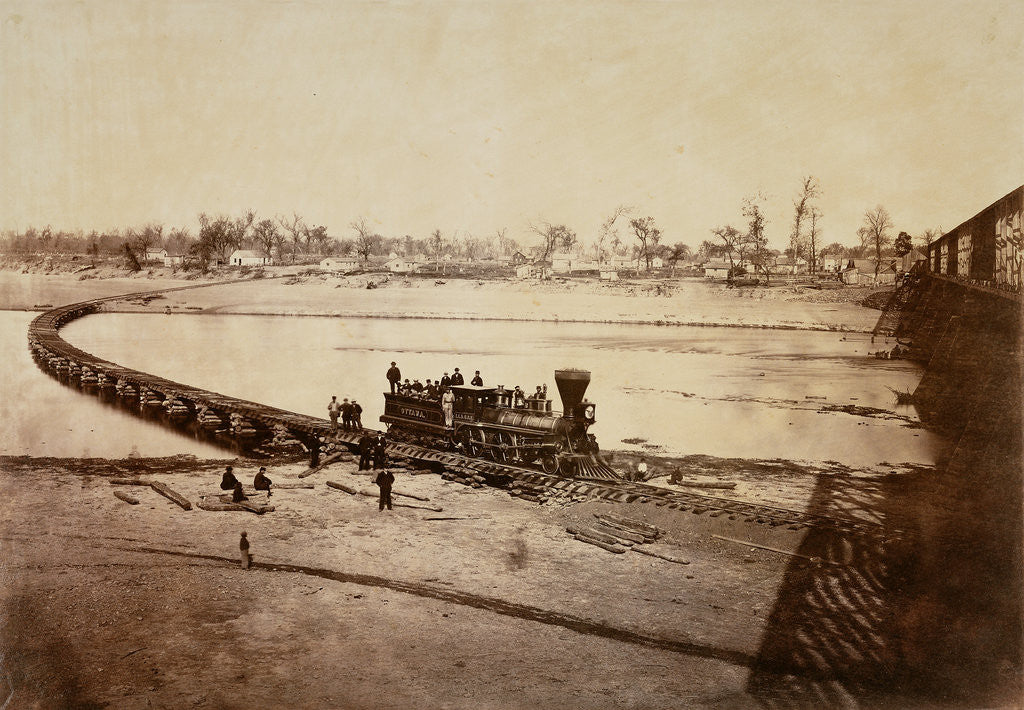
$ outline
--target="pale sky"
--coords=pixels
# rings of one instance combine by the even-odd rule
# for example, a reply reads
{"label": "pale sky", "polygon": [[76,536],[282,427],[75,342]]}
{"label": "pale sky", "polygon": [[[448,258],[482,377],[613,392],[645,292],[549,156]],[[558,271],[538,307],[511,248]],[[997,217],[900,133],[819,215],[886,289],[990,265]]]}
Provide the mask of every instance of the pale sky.
{"label": "pale sky", "polygon": [[352,236],[347,224],[363,215],[384,235],[425,237],[435,228],[487,236],[502,228],[526,242],[528,221],[566,223],[589,241],[606,215],[623,202],[656,219],[668,244],[683,241],[696,248],[717,224],[742,225],[741,199],[759,190],[768,196],[769,242],[784,247],[800,177],[810,173],[821,180],[824,239],[852,244],[864,210],[884,204],[900,230],[949,229],[1024,182],[1024,48],[1024,12],[1019,2],[508,2],[208,2],[0,0],[0,228],[40,227],[102,229],[158,221],[195,230],[199,211],[236,215],[250,207],[264,217],[295,211],[337,236]]}

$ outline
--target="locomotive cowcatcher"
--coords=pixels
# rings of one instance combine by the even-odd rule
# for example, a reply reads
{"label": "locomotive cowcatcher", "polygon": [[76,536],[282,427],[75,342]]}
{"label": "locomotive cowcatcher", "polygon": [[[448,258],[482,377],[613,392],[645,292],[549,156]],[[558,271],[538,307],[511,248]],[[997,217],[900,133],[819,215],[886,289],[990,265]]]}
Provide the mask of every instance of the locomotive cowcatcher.
{"label": "locomotive cowcatcher", "polygon": [[520,407],[514,406],[512,391],[499,387],[460,385],[450,387],[454,397],[452,424],[447,427],[441,401],[413,394],[385,393],[385,411],[379,420],[387,426],[389,437],[496,462],[538,467],[550,474],[607,480],[621,478],[600,457],[596,442],[587,430],[596,420],[596,405],[583,398],[590,381],[590,371],[563,368],[554,374],[563,409],[561,413],[551,411],[551,400],[530,398]]}

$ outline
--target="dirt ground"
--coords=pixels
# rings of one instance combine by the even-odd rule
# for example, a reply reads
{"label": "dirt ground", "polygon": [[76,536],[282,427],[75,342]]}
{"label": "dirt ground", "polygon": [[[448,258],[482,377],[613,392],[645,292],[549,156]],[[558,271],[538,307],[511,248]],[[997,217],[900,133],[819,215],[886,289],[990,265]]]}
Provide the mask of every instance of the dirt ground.
{"label": "dirt ground", "polygon": [[[147,487],[109,485],[110,476],[133,474],[164,482],[194,502],[217,493],[224,462],[178,458],[113,461],[2,458],[0,537],[3,547],[2,607],[3,672],[15,707],[76,707],[611,708],[758,707],[782,698],[779,683],[766,684],[760,653],[781,587],[794,570],[813,570],[826,581],[841,569],[712,537],[716,534],[784,550],[800,549],[807,532],[636,504],[549,502],[541,507],[492,488],[475,489],[400,470],[394,490],[429,498],[429,504],[396,496],[396,502],[443,507],[443,512],[402,507],[380,513],[375,497],[345,494],[324,485],[329,479],[374,492],[370,480],[345,461],[306,478],[315,488],[274,491],[272,513],[185,511]],[[614,554],[569,537],[564,526],[609,510],[660,527],[666,534],[649,547],[690,562],[684,565],[634,553]],[[246,530],[257,566],[246,571],[238,563],[239,533]],[[278,483],[296,481],[303,464],[271,466],[270,476]],[[142,501],[134,507],[113,496],[118,489]],[[254,466],[236,461],[243,481],[254,473]],[[886,705],[904,706],[895,694]]]}

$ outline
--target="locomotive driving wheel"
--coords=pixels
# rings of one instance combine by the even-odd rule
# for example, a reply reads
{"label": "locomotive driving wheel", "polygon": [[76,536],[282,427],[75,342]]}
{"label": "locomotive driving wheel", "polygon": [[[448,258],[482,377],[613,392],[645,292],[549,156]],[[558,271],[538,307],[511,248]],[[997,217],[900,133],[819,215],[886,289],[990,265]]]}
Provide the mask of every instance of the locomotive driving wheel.
{"label": "locomotive driving wheel", "polygon": [[560,464],[558,456],[554,454],[544,454],[541,459],[541,467],[544,472],[548,474],[553,474],[557,473],[560,467]]}
{"label": "locomotive driving wheel", "polygon": [[484,439],[484,433],[478,430],[471,430],[465,434],[464,444],[466,451],[470,456],[475,458],[479,457],[484,453],[485,449],[483,445]]}

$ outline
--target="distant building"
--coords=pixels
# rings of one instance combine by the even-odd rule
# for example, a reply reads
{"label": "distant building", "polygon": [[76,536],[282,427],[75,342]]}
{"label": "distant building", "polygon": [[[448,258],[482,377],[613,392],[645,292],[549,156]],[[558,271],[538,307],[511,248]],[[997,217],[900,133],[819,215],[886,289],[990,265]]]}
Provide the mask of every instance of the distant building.
{"label": "distant building", "polygon": [[145,259],[148,262],[162,262],[167,255],[166,249],[156,247],[147,248]]}
{"label": "distant building", "polygon": [[729,262],[719,261],[707,261],[703,265],[704,274],[706,278],[727,278],[731,267]]}
{"label": "distant building", "polygon": [[229,256],[229,264],[233,266],[257,266],[268,265],[272,263],[271,258],[253,250],[236,250]]}
{"label": "distant building", "polygon": [[899,270],[897,258],[889,257],[881,260],[876,276],[875,263],[874,259],[849,259],[842,272],[843,283],[854,285],[858,284],[877,285],[891,284],[895,283],[896,275]]}
{"label": "distant building", "polygon": [[816,267],[818,272],[835,274],[843,270],[846,261],[843,257],[835,255],[819,255],[816,260]]}
{"label": "distant building", "polygon": [[410,273],[418,270],[421,265],[420,262],[404,257],[395,256],[387,261],[384,266],[389,271],[393,273]]}
{"label": "distant building", "polygon": [[[639,270],[645,270],[647,267],[646,259],[641,255],[632,260],[629,267]],[[659,256],[655,256],[651,258],[651,269],[660,269],[664,267],[664,260]]]}
{"label": "distant building", "polygon": [[524,254],[520,251],[516,251],[511,257],[510,262],[511,265],[516,267],[529,263],[529,258]]}
{"label": "distant building", "polygon": [[613,269],[600,269],[600,276],[601,280],[606,281],[618,281],[618,272]]}
{"label": "distant building", "polygon": [[789,274],[793,275],[798,274],[807,273],[808,269],[808,261],[800,256],[795,259],[791,257],[779,257],[776,261],[774,267],[771,268],[771,272],[777,274]]}
{"label": "distant building", "polygon": [[183,265],[185,257],[183,254],[166,254],[162,259],[164,266],[170,266]]}
{"label": "distant building", "polygon": [[346,256],[333,256],[323,259],[319,264],[320,268],[336,271],[349,271],[357,269],[361,266],[358,257]]}

